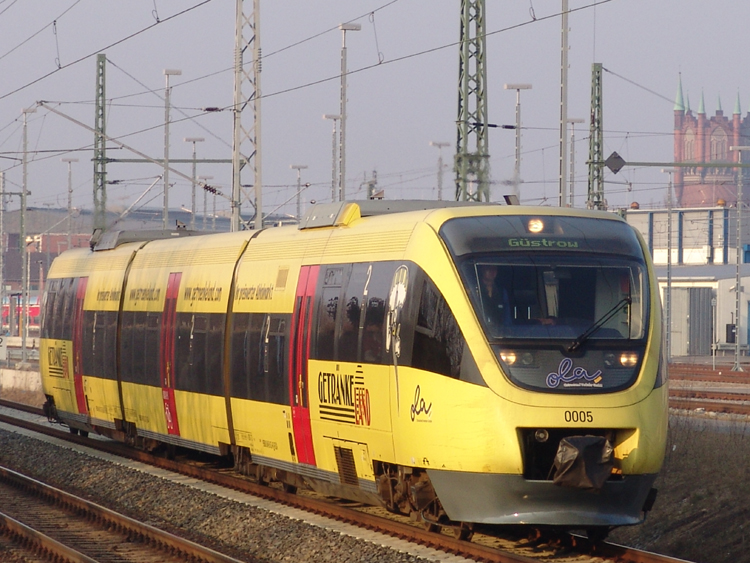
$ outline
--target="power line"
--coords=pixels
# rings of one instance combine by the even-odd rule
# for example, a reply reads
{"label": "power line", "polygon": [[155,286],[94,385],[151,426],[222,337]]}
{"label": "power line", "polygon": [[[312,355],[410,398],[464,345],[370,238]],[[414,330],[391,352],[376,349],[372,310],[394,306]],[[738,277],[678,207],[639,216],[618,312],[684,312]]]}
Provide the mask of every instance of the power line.
{"label": "power line", "polygon": [[[50,27],[54,27],[57,21],[70,11],[74,7],[81,1],[77,0],[71,6],[64,11],[51,22],[47,24],[40,29],[29,37],[2,55],[0,55],[0,60],[1,60],[19,48],[44,31]],[[0,15],[9,9],[13,4],[7,8],[1,12],[0,11]]]}
{"label": "power line", "polygon": [[[403,61],[440,51],[449,48],[454,48],[461,44],[460,40],[446,44],[388,60],[380,61],[377,63],[365,66],[355,70],[349,70],[346,74],[355,74],[373,69],[378,67]],[[504,33],[525,27],[529,25],[560,17],[561,11],[547,16],[536,18],[493,31],[485,34],[485,37]],[[292,92],[331,81],[340,79],[340,74],[339,74],[304,84],[288,88],[271,93],[262,95],[261,98],[268,98]],[[612,0],[601,0],[573,9],[569,9],[567,13],[573,13],[611,2]]]}
{"label": "power line", "polygon": [[203,0],[197,4],[184,10],[148,26],[97,50],[91,53],[59,67],[15,89],[0,96],[0,101],[37,83],[62,70],[77,64],[113,47],[129,40],[151,29],[160,24],[176,18],[192,11],[202,6],[211,2],[213,0]]}
{"label": "power line", "polygon": [[631,84],[652,94],[657,97],[667,101],[672,105],[675,101],[638,83],[614,72],[604,67],[602,67],[603,70]]}
{"label": "power line", "polygon": [[[189,116],[183,111],[180,108],[172,106],[172,109],[174,109],[187,118],[193,121],[200,128],[208,134],[227,146],[231,147],[232,145],[204,126],[196,121],[194,121],[194,118]],[[125,74],[137,83],[145,88],[149,88],[146,85],[112,61],[108,56],[107,60],[116,68]],[[152,89],[148,91],[163,101],[164,99],[161,94]]]}

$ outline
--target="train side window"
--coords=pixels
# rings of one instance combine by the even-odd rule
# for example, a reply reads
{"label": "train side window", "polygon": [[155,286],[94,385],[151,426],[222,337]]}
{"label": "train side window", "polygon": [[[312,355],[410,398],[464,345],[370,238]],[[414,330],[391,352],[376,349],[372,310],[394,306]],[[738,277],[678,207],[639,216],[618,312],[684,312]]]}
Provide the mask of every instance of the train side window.
{"label": "train side window", "polygon": [[216,395],[223,395],[223,382],[222,375],[223,371],[224,325],[224,316],[219,314],[189,314],[177,313],[175,352],[177,363],[177,368],[175,382],[177,388],[193,392]]}
{"label": "train side window", "polygon": [[245,361],[243,372],[247,391],[247,398],[254,400],[262,400],[262,372],[261,367],[263,362],[261,353],[262,345],[262,334],[266,319],[266,315],[261,313],[253,313],[248,315],[249,319],[243,341],[243,353]]}
{"label": "train side window", "polygon": [[123,381],[133,381],[133,356],[134,354],[133,337],[135,333],[134,328],[134,322],[135,312],[123,310],[119,343],[120,349],[120,358],[121,376]]}
{"label": "train side window", "polygon": [[43,302],[42,331],[42,338],[54,338],[52,328],[55,319],[54,312],[59,284],[59,280],[54,279],[52,280],[48,280]]}
{"label": "train side window", "polygon": [[[144,343],[142,348],[144,359],[142,372],[138,374],[141,383],[153,385],[161,387],[160,350],[160,330],[162,315],[162,311],[156,312],[146,312],[143,326],[144,338]],[[139,349],[135,349],[133,354],[137,354]]]}
{"label": "train side window", "polygon": [[257,314],[238,313],[233,316],[232,341],[232,354],[231,396],[241,398],[286,405],[290,404],[288,364],[288,345],[291,315]]}
{"label": "train side window", "polygon": [[385,310],[396,265],[390,262],[385,263],[374,263],[368,285],[364,322],[360,321],[363,327],[362,338],[362,347],[361,358],[363,362],[380,364],[385,363],[390,363],[391,359],[385,357],[385,325],[386,317]]}
{"label": "train side window", "polygon": [[230,396],[245,399],[249,398],[248,357],[247,341],[251,318],[251,314],[245,313],[235,313],[232,317],[231,371],[230,390]]}
{"label": "train side window", "polygon": [[245,313],[236,313],[232,315],[231,340],[230,373],[230,397],[247,398],[247,379],[245,376],[244,340],[249,322],[250,315]]}
{"label": "train side window", "polygon": [[182,389],[190,390],[191,372],[191,338],[193,322],[193,314],[177,312],[175,318],[175,383]]}
{"label": "train side window", "polygon": [[423,283],[419,308],[418,321],[415,329],[411,363],[412,367],[425,370],[455,378],[460,377],[461,363],[465,341],[454,316],[444,298],[431,280],[425,279]]}
{"label": "train side window", "polygon": [[94,373],[100,377],[109,378],[111,373],[109,361],[108,346],[109,312],[101,311],[97,311],[95,318],[94,350],[96,354],[95,366],[97,371]]}
{"label": "train side window", "polygon": [[100,371],[97,363],[96,350],[96,344],[95,337],[97,328],[96,323],[97,312],[93,311],[83,310],[83,328],[82,332],[83,340],[81,347],[82,352],[83,374],[93,376],[100,376]]}
{"label": "train side window", "polygon": [[263,388],[263,401],[278,404],[289,404],[289,385],[286,344],[288,340],[288,328],[290,324],[289,316],[268,315],[261,336],[261,357]]}
{"label": "train side window", "polygon": [[361,346],[360,341],[360,330],[365,327],[360,321],[364,321],[368,288],[368,283],[372,274],[373,265],[364,263],[353,264],[351,275],[345,290],[341,320],[341,327],[338,339],[338,352],[337,359],[341,361],[352,362],[358,361]]}
{"label": "train side window", "polygon": [[181,389],[186,389],[198,392],[204,392],[204,385],[203,383],[206,378],[206,366],[208,323],[208,317],[205,315],[191,315],[192,319],[192,324],[190,337],[189,356],[189,362],[190,366],[188,380],[179,383]]}
{"label": "train side window", "polygon": [[335,351],[335,335],[336,323],[341,287],[326,287],[324,286],[319,294],[320,298],[317,317],[316,346],[316,353],[314,357],[321,360],[333,360]]}
{"label": "train side window", "polygon": [[[56,296],[55,308],[53,314],[52,330],[53,338],[63,340],[69,340],[70,338],[66,333],[66,323],[72,325],[72,320],[65,317],[68,312],[68,303],[70,291],[70,287],[73,282],[72,278],[60,280],[57,297]],[[72,327],[71,325],[70,332],[72,335]]]}
{"label": "train side window", "polygon": [[63,295],[64,293],[62,314],[56,317],[60,320],[59,334],[61,340],[72,340],[75,304],[78,282],[78,278],[67,278],[62,286],[64,288]]}
{"label": "train side window", "polygon": [[203,388],[206,393],[213,395],[224,395],[223,384],[224,334],[226,320],[224,314],[213,313],[208,316],[208,321],[206,339],[205,364],[205,370],[200,374],[205,383]]}

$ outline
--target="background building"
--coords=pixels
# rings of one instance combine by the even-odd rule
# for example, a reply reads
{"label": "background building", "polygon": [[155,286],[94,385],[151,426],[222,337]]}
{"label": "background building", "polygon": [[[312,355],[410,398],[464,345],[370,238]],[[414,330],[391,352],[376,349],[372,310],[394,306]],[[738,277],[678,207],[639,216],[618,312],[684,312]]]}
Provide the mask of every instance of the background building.
{"label": "background building", "polygon": [[[734,206],[737,200],[737,187],[738,175],[736,169],[714,166],[710,164],[738,162],[740,157],[738,151],[730,151],[730,146],[747,146],[750,142],[750,113],[742,118],[738,93],[731,118],[725,116],[719,98],[714,116],[708,117],[705,110],[704,98],[702,93],[697,114],[693,114],[688,102],[684,102],[681,80],[680,82],[674,108],[674,162],[695,162],[697,166],[676,168],[674,173],[675,207],[712,207],[723,201],[725,205]],[[749,200],[750,171],[747,171],[743,183],[743,200],[746,204]],[[750,163],[750,155],[745,161]]]}

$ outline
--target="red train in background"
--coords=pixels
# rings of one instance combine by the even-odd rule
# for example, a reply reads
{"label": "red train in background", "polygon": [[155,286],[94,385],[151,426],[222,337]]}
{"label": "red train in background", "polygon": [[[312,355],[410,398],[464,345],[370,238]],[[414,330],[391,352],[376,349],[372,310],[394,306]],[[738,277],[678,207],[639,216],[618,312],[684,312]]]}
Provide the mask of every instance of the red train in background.
{"label": "red train in background", "polygon": [[[13,296],[12,299],[8,297],[3,298],[2,307],[2,332],[6,334],[15,335],[19,335],[19,328],[22,318],[22,308],[20,296]],[[35,330],[38,334],[40,323],[40,300],[38,295],[32,295],[29,299],[28,311],[29,319],[29,330],[33,333]],[[13,306],[13,312],[11,309],[11,303]]]}

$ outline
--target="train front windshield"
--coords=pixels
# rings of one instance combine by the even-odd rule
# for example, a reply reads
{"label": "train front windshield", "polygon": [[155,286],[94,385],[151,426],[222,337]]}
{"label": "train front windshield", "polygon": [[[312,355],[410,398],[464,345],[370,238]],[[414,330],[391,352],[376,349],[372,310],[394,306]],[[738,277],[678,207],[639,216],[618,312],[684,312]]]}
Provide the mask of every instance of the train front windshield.
{"label": "train front windshield", "polygon": [[[642,250],[633,229],[623,222],[604,219],[571,217],[490,216],[454,219],[445,223],[440,232],[454,258],[483,329],[510,377],[524,387],[567,392],[592,392],[621,389],[632,383],[645,348],[646,327],[648,322],[648,294],[647,273]],[[576,368],[578,373],[602,375],[596,383],[583,378],[571,379]]]}
{"label": "train front windshield", "polygon": [[514,259],[497,256],[467,260],[464,265],[464,276],[472,289],[472,297],[477,314],[482,320],[486,331],[491,338],[577,338],[597,323],[591,338],[602,339],[639,339],[643,337],[643,292],[644,274],[642,266],[624,261],[591,258],[565,259],[553,256],[542,256]]}

